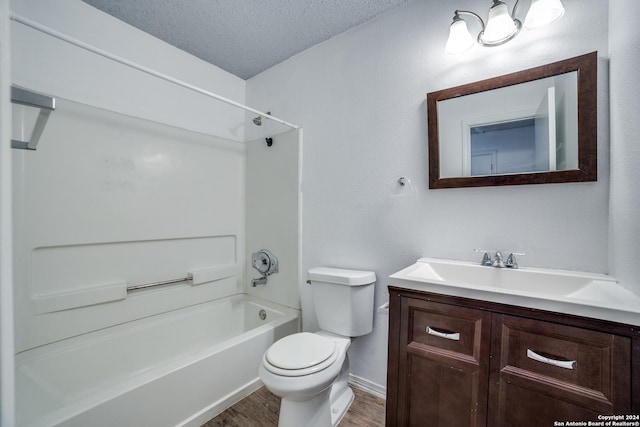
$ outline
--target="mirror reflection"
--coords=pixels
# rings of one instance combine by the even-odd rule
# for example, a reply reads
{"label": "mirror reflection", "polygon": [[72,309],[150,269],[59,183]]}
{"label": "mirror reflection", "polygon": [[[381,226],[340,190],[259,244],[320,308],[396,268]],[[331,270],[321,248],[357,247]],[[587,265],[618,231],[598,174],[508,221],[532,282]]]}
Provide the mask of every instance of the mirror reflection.
{"label": "mirror reflection", "polygon": [[578,168],[577,121],[577,71],[561,75],[498,89],[445,100],[438,103],[439,127],[440,140],[448,142],[440,151],[441,177],[475,176],[561,170]]}

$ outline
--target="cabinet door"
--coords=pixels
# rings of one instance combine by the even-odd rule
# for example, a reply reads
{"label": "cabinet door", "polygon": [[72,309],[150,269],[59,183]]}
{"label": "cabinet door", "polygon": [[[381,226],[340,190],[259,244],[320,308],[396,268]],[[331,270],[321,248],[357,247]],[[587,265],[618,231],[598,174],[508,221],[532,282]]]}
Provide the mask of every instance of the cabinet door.
{"label": "cabinet door", "polygon": [[597,421],[597,414],[621,414],[630,413],[630,369],[631,345],[629,338],[591,330],[512,316],[493,314],[492,355],[490,382],[489,425],[496,426],[537,425],[553,426],[554,422],[579,421]]}
{"label": "cabinet door", "polygon": [[402,298],[401,309],[398,385],[398,408],[396,421],[398,426],[428,426],[465,427],[486,425],[490,332],[490,312],[409,298]]}

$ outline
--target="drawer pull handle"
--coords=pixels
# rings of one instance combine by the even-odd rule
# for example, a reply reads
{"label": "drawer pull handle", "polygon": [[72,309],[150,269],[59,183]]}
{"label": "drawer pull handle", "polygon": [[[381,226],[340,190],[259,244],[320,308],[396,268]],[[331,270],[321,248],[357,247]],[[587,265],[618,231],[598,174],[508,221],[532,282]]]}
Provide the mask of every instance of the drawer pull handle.
{"label": "drawer pull handle", "polygon": [[541,355],[527,348],[527,357],[540,362],[567,369],[575,369],[577,362],[575,361],[562,361],[549,358]]}
{"label": "drawer pull handle", "polygon": [[441,332],[431,328],[430,326],[427,326],[426,330],[429,335],[433,335],[442,338],[458,341],[460,340],[460,334],[458,333],[447,333]]}

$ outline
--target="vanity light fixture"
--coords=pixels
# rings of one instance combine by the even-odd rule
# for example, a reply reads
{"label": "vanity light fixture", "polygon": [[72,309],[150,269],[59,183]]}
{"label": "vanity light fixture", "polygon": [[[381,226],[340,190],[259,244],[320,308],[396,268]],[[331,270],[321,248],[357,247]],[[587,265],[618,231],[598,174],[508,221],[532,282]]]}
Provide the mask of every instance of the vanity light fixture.
{"label": "vanity light fixture", "polygon": [[[466,21],[459,15],[471,15],[480,21],[482,28],[477,37],[477,42],[481,45],[487,47],[499,46],[515,38],[519,33],[522,27],[522,22],[514,17],[520,0],[516,1],[510,14],[506,3],[500,0],[493,0],[490,8],[486,25],[481,17],[474,12],[456,9],[450,29],[449,37],[446,46],[446,52],[452,54],[462,54],[473,47],[474,40],[468,29]],[[533,0],[525,19],[524,27],[528,29],[540,28],[550,24],[561,18],[564,14],[564,9],[561,0]]]}

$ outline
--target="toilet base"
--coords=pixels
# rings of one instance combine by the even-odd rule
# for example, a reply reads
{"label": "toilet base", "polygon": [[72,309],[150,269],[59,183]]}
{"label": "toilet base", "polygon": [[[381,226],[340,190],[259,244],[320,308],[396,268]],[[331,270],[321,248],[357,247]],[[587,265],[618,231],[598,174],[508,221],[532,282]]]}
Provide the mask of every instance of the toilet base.
{"label": "toilet base", "polygon": [[329,400],[331,408],[331,417],[332,427],[334,427],[339,423],[346,413],[354,399],[354,393],[348,385],[349,368],[350,369],[348,356],[345,356],[341,371],[338,377],[331,387],[330,397]]}
{"label": "toilet base", "polygon": [[280,408],[278,427],[332,427],[331,420],[331,412],[329,398],[331,389],[329,388],[311,399],[303,401],[299,401],[282,398]]}
{"label": "toilet base", "polygon": [[354,394],[350,387],[347,387],[335,390],[332,388],[327,389],[312,399],[305,401],[298,401],[282,398],[280,406],[280,411],[278,423],[278,427],[333,427],[337,426],[347,412],[354,399]]}
{"label": "toilet base", "polygon": [[343,418],[352,403],[354,399],[354,393],[348,385],[349,365],[348,356],[345,355],[345,359],[341,368],[341,371],[334,383],[328,388],[312,398],[304,401],[291,399],[284,397],[281,400],[279,419],[278,427],[335,427]]}
{"label": "toilet base", "polygon": [[350,387],[347,387],[336,394],[335,399],[332,391],[330,400],[331,404],[331,419],[332,427],[337,426],[347,412],[349,408],[354,400],[354,394]]}

